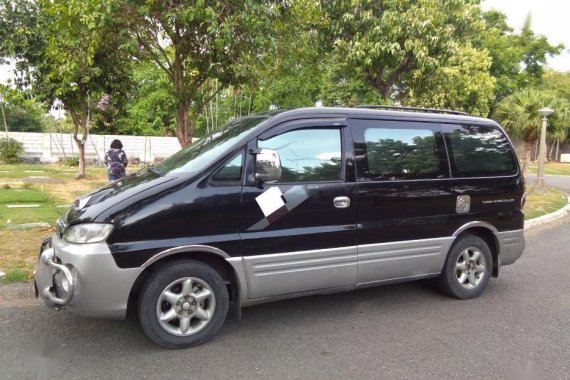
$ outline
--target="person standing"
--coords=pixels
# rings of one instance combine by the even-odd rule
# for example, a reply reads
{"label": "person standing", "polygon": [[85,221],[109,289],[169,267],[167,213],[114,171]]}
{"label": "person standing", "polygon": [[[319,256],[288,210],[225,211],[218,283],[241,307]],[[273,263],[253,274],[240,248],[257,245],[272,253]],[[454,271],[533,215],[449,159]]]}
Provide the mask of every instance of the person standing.
{"label": "person standing", "polygon": [[126,173],[125,169],[128,163],[127,157],[124,151],[122,150],[123,146],[120,140],[116,139],[111,142],[110,149],[106,152],[104,160],[108,168],[108,177],[109,181],[114,181],[124,177]]}

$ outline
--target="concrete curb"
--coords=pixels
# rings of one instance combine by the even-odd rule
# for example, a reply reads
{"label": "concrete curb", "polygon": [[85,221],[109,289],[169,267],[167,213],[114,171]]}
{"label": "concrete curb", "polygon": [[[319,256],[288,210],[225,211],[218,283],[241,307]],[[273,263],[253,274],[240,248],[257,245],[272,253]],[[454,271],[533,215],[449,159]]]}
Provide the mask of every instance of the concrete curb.
{"label": "concrete curb", "polygon": [[570,211],[570,196],[567,196],[567,205],[560,209],[554,212],[532,219],[525,221],[524,226],[525,230],[539,226],[554,221],[563,217],[567,215]]}
{"label": "concrete curb", "polygon": [[[35,297],[33,286],[33,282],[28,282],[24,283],[0,284],[0,307],[3,302],[29,298],[30,299]],[[549,214],[526,221],[524,227],[525,230],[529,229],[554,221],[563,217],[570,213],[570,196],[567,196],[568,204],[559,210]]]}

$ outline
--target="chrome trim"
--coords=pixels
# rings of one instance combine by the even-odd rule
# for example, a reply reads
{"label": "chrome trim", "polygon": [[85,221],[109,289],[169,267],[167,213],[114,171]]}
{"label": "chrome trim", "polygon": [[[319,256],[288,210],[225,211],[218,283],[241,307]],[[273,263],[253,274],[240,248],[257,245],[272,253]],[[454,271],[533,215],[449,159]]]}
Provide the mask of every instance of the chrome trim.
{"label": "chrome trim", "polygon": [[525,248],[526,242],[525,244],[524,229],[511,231],[499,232],[495,234],[497,239],[499,243],[499,255],[501,266],[509,265],[513,263],[520,258]]}
{"label": "chrome trim", "polygon": [[65,277],[69,287],[64,298],[57,297],[53,292],[53,286],[44,288],[39,290],[43,296],[48,298],[52,302],[58,306],[64,306],[68,304],[71,300],[73,298],[75,285],[72,275],[69,269],[64,265],[59,264],[54,261],[54,253],[53,249],[48,249],[42,253],[40,258],[41,262],[47,265],[51,268],[55,270],[54,276],[58,272],[62,272]]}
{"label": "chrome trim", "polygon": [[186,246],[183,246],[171,248],[160,252],[154,255],[143,264],[141,268],[145,269],[157,261],[165,257],[179,253],[190,252],[202,252],[214,254],[221,257],[227,259],[231,257],[228,254],[221,250],[217,248],[211,246],[203,245],[190,245]]}
{"label": "chrome trim", "polygon": [[478,227],[482,227],[488,229],[495,234],[497,234],[498,230],[492,225],[486,222],[480,221],[474,221],[467,223],[458,228],[452,235],[452,237],[456,237],[461,233],[466,230],[470,228]]}
{"label": "chrome trim", "polygon": [[454,239],[453,237],[426,239],[385,243],[362,245],[358,246],[358,273],[357,286],[405,278],[423,276],[441,272],[450,247]]}
{"label": "chrome trim", "polygon": [[299,293],[321,289],[344,286],[355,286],[357,273],[357,246],[273,254],[242,257],[247,283],[247,298],[252,299],[270,297],[293,293]]}

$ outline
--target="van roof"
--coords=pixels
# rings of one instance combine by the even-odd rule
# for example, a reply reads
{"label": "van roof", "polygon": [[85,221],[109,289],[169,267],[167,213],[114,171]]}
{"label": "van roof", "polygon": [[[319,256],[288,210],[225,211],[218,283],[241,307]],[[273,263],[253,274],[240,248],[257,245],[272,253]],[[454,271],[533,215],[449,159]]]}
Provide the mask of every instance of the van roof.
{"label": "van roof", "polygon": [[[497,123],[490,119],[472,116],[465,114],[435,113],[434,110],[427,110],[423,113],[421,109],[407,110],[394,110],[367,108],[324,107],[308,107],[288,110],[274,110],[255,115],[258,116],[265,116],[276,121],[282,119],[285,121],[289,119],[312,117],[333,117],[366,118],[370,117],[377,118],[388,118],[412,120],[417,120],[437,122],[455,122],[498,125]],[[442,112],[450,112],[448,111],[442,110]]]}

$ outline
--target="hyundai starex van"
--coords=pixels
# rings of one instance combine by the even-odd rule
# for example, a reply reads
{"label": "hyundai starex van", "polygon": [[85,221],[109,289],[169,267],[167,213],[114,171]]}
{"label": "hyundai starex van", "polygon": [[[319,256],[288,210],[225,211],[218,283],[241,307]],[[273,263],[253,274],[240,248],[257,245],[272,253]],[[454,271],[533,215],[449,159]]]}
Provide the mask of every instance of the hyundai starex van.
{"label": "hyundai starex van", "polygon": [[56,233],[42,243],[35,281],[37,292],[49,307],[57,309],[64,307],[81,316],[101,318],[124,318],[129,310],[135,312],[146,335],[157,344],[170,348],[196,346],[216,336],[229,312],[238,315],[241,307],[284,298],[351,290],[397,282],[436,278],[444,293],[463,300],[482,294],[491,277],[497,277],[501,266],[512,264],[521,256],[525,245],[523,230],[524,180],[511,142],[497,122],[452,111],[369,106],[360,108],[310,108],[257,114],[231,121],[223,129],[205,137],[153,167],[149,167],[80,197],[56,224]]}

